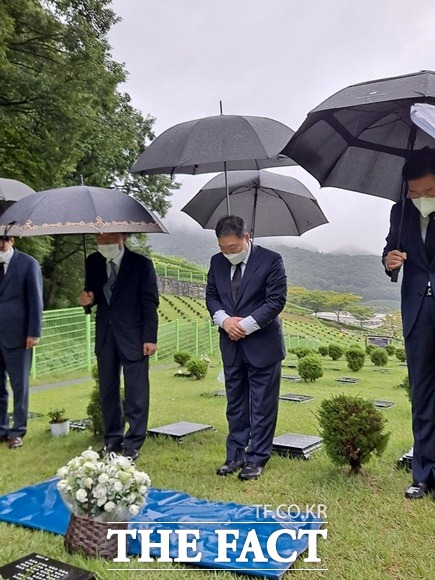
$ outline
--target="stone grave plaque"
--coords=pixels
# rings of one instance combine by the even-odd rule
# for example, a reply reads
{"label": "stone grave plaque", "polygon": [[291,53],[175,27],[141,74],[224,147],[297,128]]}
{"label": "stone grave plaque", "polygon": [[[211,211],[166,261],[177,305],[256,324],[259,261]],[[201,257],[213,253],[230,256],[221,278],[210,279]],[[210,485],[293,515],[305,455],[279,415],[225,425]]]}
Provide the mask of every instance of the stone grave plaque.
{"label": "stone grave plaque", "polygon": [[92,429],[92,420],[88,418],[83,418],[85,419],[70,420],[70,429],[73,430],[80,431],[84,431],[87,429]]}
{"label": "stone grave plaque", "polygon": [[298,375],[282,375],[282,377],[280,378],[287,380],[294,381],[296,382],[301,381],[301,377]]}
{"label": "stone grave plaque", "polygon": [[280,394],[279,399],[300,403],[315,399],[313,398],[315,397],[306,395],[291,393],[286,393],[288,394],[281,395]]}
{"label": "stone grave plaque", "polygon": [[296,369],[297,367],[297,365],[296,364],[284,363],[280,366],[287,368]]}
{"label": "stone grave plaque", "polygon": [[338,382],[351,384],[355,384],[359,382],[361,380],[357,378],[347,377],[340,377],[342,378],[335,379],[337,383]]}
{"label": "stone grave plaque", "polygon": [[375,407],[380,408],[389,408],[395,405],[395,402],[388,401],[384,400],[374,400]]}
{"label": "stone grave plaque", "polygon": [[173,438],[177,440],[182,440],[185,436],[207,430],[212,430],[214,426],[189,422],[181,421],[174,423],[154,428],[148,430],[148,434],[151,436],[165,435]]}
{"label": "stone grave plaque", "polygon": [[376,369],[371,369],[375,372],[377,372],[385,374],[390,373],[391,369],[385,368],[374,368]]}
{"label": "stone grave plaque", "polygon": [[210,393],[214,396],[221,396],[226,397],[226,391],[224,390],[217,390]]}
{"label": "stone grave plaque", "polygon": [[[43,416],[43,414],[29,411],[27,417],[29,419],[35,418],[39,418]],[[8,416],[9,420],[12,420],[13,418],[13,414],[12,412],[8,412]]]}
{"label": "stone grave plaque", "polygon": [[95,580],[95,575],[88,571],[36,553],[32,553],[15,561],[0,567],[0,577],[4,580]]}
{"label": "stone grave plaque", "polygon": [[303,459],[308,459],[313,451],[321,447],[322,438],[318,436],[292,433],[288,433],[275,437],[273,440],[273,451],[281,455],[305,458]]}
{"label": "stone grave plaque", "polygon": [[412,468],[413,448],[412,446],[404,455],[402,455],[397,462],[397,467],[399,468],[403,468],[409,470],[413,469]]}

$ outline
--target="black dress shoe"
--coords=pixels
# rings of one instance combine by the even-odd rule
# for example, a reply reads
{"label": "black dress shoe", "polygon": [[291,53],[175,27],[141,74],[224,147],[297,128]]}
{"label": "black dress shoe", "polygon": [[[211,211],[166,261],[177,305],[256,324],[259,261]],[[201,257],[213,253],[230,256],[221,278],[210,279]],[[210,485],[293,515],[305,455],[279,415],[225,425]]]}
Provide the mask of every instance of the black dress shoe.
{"label": "black dress shoe", "polygon": [[217,475],[224,476],[230,475],[235,473],[245,465],[245,460],[240,460],[236,461],[227,461],[220,467],[216,470]]}
{"label": "black dress shoe", "polygon": [[9,436],[6,434],[2,434],[4,435],[0,435],[0,442],[2,442],[7,443],[9,440]]}
{"label": "black dress shoe", "polygon": [[123,445],[121,444],[110,444],[105,446],[100,450],[98,451],[98,455],[102,458],[107,455],[111,453],[114,453],[119,454],[123,452]]}
{"label": "black dress shoe", "polygon": [[427,483],[423,482],[417,482],[413,481],[410,487],[407,488],[405,492],[405,497],[409,499],[419,499],[425,496],[431,490],[431,486]]}
{"label": "black dress shoe", "polygon": [[248,461],[239,474],[238,478],[242,480],[247,480],[256,479],[261,476],[263,471],[263,467],[253,462]]}
{"label": "black dress shoe", "polygon": [[131,449],[124,449],[122,453],[122,456],[128,458],[129,458],[133,461],[134,461],[138,458],[140,453],[139,450]]}

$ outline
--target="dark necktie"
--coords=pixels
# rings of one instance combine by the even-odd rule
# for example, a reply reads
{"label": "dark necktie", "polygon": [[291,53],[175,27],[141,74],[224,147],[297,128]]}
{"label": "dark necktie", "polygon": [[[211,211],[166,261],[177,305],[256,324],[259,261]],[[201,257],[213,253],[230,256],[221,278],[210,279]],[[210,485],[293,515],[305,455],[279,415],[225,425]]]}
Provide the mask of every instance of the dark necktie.
{"label": "dark necktie", "polygon": [[112,259],[109,263],[111,268],[110,275],[108,279],[103,288],[103,291],[107,301],[109,305],[110,304],[113,288],[114,285],[116,280],[116,267],[115,263]]}
{"label": "dark necktie", "polygon": [[4,269],[4,263],[2,263],[4,262],[0,263],[0,284],[3,279],[5,274]]}
{"label": "dark necktie", "polygon": [[234,304],[236,302],[237,296],[241,282],[242,276],[241,262],[240,264],[237,264],[232,278],[231,281],[231,292]]}
{"label": "dark necktie", "polygon": [[430,263],[435,254],[435,212],[429,213],[429,220],[426,234],[425,243],[425,248]]}

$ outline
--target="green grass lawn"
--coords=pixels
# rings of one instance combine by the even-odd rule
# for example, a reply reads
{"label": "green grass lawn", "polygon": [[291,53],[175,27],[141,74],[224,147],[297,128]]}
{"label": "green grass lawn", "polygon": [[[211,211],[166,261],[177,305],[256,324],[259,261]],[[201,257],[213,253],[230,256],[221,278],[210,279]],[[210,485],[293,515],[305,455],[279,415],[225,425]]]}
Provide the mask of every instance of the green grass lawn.
{"label": "green grass lawn", "polygon": [[[153,367],[151,373],[151,405],[149,426],[153,427],[180,420],[212,424],[216,430],[186,437],[181,444],[166,438],[147,439],[137,465],[150,475],[153,486],[181,491],[209,500],[238,502],[244,504],[299,505],[324,504],[327,508],[328,539],[318,542],[319,564],[307,563],[300,557],[294,565],[295,571],[286,574],[308,575],[309,578],[427,580],[435,578],[434,538],[435,534],[434,502],[430,497],[414,502],[404,499],[404,491],[411,479],[410,473],[396,468],[396,461],[412,444],[410,424],[410,404],[404,391],[397,388],[407,370],[391,357],[386,372],[381,372],[370,363],[359,373],[350,373],[344,360],[323,359],[325,370],[323,378],[314,383],[294,382],[282,379],[281,391],[313,395],[315,400],[304,403],[281,402],[276,434],[291,433],[318,434],[317,408],[323,399],[339,393],[357,394],[369,399],[393,400],[397,405],[382,412],[388,420],[387,430],[392,434],[384,456],[370,460],[359,476],[349,477],[346,470],[333,465],[322,448],[307,461],[273,455],[262,477],[258,481],[242,482],[235,477],[222,478],[215,475],[215,470],[225,459],[226,418],[224,397],[211,397],[211,391],[224,388],[216,379],[221,365],[215,357],[206,379],[199,381],[174,377],[175,364]],[[53,476],[61,465],[90,446],[97,449],[102,445],[88,432],[72,432],[66,438],[52,439],[48,429],[48,417],[29,420],[29,431],[22,449],[10,450],[3,444],[0,450],[1,464],[0,493],[4,494]],[[155,578],[159,580],[174,579],[241,578],[229,572],[210,572],[169,564],[170,571],[138,572],[131,568],[162,568],[162,563],[144,564],[132,560],[123,571],[107,571],[113,563],[65,553],[61,536],[0,523],[0,565],[34,551],[98,573],[101,578],[118,579]],[[31,393],[30,410],[46,414],[50,406],[63,405],[71,419],[83,418],[93,382],[82,383]],[[336,379],[343,376],[360,378],[360,383],[352,385],[337,383]],[[328,572],[302,571],[309,568],[327,568]],[[283,374],[297,374],[295,369],[283,368]],[[288,357],[287,363],[296,363],[296,359]]]}

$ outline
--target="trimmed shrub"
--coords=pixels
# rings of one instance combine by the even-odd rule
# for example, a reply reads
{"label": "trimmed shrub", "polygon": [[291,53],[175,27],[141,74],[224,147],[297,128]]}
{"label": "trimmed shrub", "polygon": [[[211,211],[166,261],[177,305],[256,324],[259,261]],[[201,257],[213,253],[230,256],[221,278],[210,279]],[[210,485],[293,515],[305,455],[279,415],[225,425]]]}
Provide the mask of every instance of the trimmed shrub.
{"label": "trimmed shrub", "polygon": [[370,358],[372,362],[375,366],[380,366],[378,367],[386,366],[388,362],[388,355],[385,349],[386,348],[377,348],[371,353]]}
{"label": "trimmed shrub", "polygon": [[403,379],[402,383],[398,384],[397,387],[400,388],[404,389],[409,400],[410,402],[411,400],[411,390],[410,386],[409,377],[407,374]]}
{"label": "trimmed shrub", "polygon": [[366,347],[366,353],[369,357],[370,356],[372,352],[378,348],[376,345],[372,344],[367,344]]}
{"label": "trimmed shrub", "polygon": [[100,401],[99,386],[98,370],[96,364],[92,368],[92,376],[95,382],[91,394],[89,402],[86,409],[87,415],[92,421],[93,434],[97,437],[103,435],[104,431],[102,414]]}
{"label": "trimmed shrub", "polygon": [[328,356],[328,347],[329,346],[323,345],[318,348],[318,352],[322,357]]}
{"label": "trimmed shrub", "polygon": [[372,454],[381,455],[387,446],[390,434],[384,432],[386,421],[381,412],[377,410],[372,401],[365,400],[359,397],[339,395],[328,399],[323,400],[319,408],[319,420],[321,428],[321,433],[327,454],[336,465],[350,465],[350,474],[356,474],[360,471],[362,464],[368,462]]}
{"label": "trimmed shrub", "polygon": [[401,362],[406,362],[406,353],[405,349],[401,348],[396,348],[395,355],[397,359]]}
{"label": "trimmed shrub", "polygon": [[314,351],[307,347],[299,346],[292,349],[292,353],[296,355],[298,359],[301,359],[306,356],[311,355],[315,352]]}
{"label": "trimmed shrub", "polygon": [[319,378],[323,377],[323,370],[322,363],[319,357],[315,355],[309,355],[304,357],[299,360],[297,370],[302,379],[306,382],[315,382]]}
{"label": "trimmed shrub", "polygon": [[187,362],[191,359],[191,355],[189,352],[185,351],[179,351],[175,353],[174,354],[174,361],[182,367],[185,367]]}
{"label": "trimmed shrub", "polygon": [[388,355],[389,356],[393,356],[395,354],[396,348],[394,345],[389,344],[385,346],[385,349]]}
{"label": "trimmed shrub", "polygon": [[208,366],[207,362],[198,358],[190,358],[186,365],[187,371],[196,379],[203,379],[206,375],[208,370]]}
{"label": "trimmed shrub", "polygon": [[328,353],[331,359],[335,361],[340,359],[344,352],[344,349],[340,345],[332,343],[331,342],[328,346]]}
{"label": "trimmed shrub", "polygon": [[361,348],[357,347],[353,347],[345,351],[345,356],[347,363],[348,368],[352,371],[357,372],[363,368],[365,361],[365,357],[366,357],[365,353]]}

